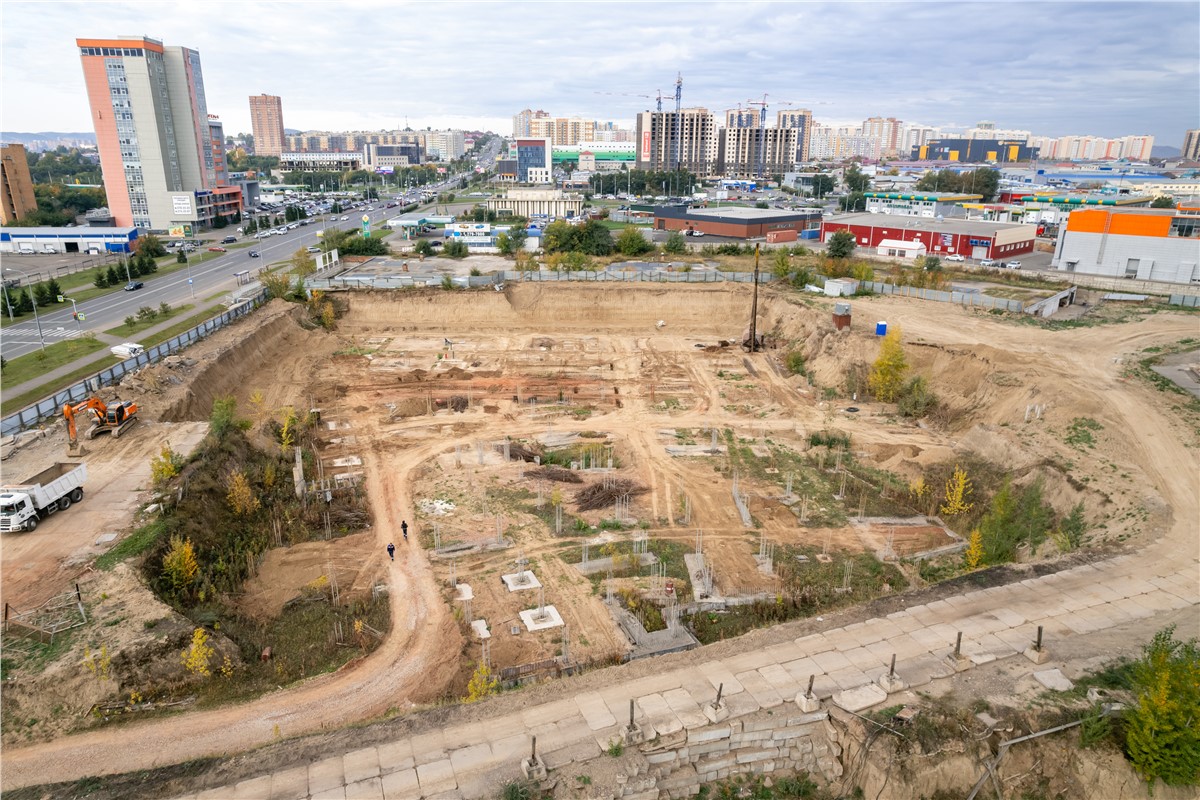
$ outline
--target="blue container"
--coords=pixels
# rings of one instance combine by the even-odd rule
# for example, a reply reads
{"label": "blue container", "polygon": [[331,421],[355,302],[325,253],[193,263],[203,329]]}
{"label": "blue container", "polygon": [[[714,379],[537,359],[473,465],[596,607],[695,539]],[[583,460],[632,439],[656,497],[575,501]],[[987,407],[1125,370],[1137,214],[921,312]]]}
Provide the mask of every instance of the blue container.
{"label": "blue container", "polygon": [[887,332],[887,321],[880,321],[876,323],[876,327],[875,331],[876,335],[881,337],[886,336]]}

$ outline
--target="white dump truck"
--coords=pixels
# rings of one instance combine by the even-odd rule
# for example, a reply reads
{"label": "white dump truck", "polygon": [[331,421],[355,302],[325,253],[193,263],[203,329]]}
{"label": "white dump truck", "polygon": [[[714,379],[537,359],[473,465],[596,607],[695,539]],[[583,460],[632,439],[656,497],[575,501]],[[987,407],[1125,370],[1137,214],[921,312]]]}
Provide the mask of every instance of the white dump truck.
{"label": "white dump truck", "polygon": [[58,510],[64,510],[72,504],[81,500],[84,493],[83,486],[87,476],[86,464],[82,463],[63,463],[59,462],[21,483],[0,487],[0,532],[33,531],[37,526],[40,519]]}

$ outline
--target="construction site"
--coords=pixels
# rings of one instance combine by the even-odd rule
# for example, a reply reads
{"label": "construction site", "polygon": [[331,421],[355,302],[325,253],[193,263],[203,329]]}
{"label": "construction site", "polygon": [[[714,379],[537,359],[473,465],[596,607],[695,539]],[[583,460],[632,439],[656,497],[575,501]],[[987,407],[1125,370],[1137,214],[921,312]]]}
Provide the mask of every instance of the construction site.
{"label": "construction site", "polygon": [[[138,424],[83,443],[88,497],[27,532],[4,533],[2,568],[6,619],[40,642],[5,668],[5,753],[85,730],[97,743],[135,729],[104,727],[95,709],[137,706],[130,694],[184,713],[139,724],[175,727],[194,753],[250,748],[280,735],[296,735],[465,697],[482,664],[506,691],[601,667],[691,650],[784,620],[815,617],[923,587],[959,573],[971,531],[941,511],[944,487],[956,466],[967,465],[981,509],[1005,481],[1038,489],[1056,519],[1082,502],[1088,525],[1085,550],[1136,549],[1195,511],[1197,422],[1189,404],[1131,371],[1148,351],[1193,352],[1198,339],[1195,314],[1165,310],[1128,321],[1060,329],[1018,323],[1001,314],[892,297],[853,298],[853,322],[834,325],[833,300],[744,285],[558,285],[510,282],[502,291],[417,290],[331,292],[340,314],[333,331],[311,324],[304,307],[277,300],[168,362],[145,369],[102,393],[113,409],[133,407]],[[182,485],[154,489],[149,464],[167,446],[186,457],[206,439],[215,405],[233,397],[251,446],[277,453],[270,491],[299,498],[296,513],[262,518],[264,547],[239,553],[239,581],[213,584],[214,597],[175,607],[156,594],[138,560],[97,568],[95,559],[153,521]],[[208,618],[222,621],[210,638],[232,672],[277,669],[288,644],[268,636],[236,638],[253,619],[261,630],[316,601],[356,609],[313,635],[341,646],[342,660],[292,674],[267,694],[204,693],[196,705],[172,706],[198,692],[179,672],[179,650]],[[901,332],[911,375],[924,377],[939,399],[930,414],[914,419],[869,396],[866,377],[880,350],[879,322]],[[6,450],[5,475],[32,474],[68,457],[67,427],[58,422]],[[1067,552],[1051,538],[1019,547],[1018,562],[1053,561]],[[102,647],[110,662],[103,679],[80,667]],[[290,449],[286,437],[288,417],[302,418],[306,431]],[[36,610],[56,609],[53,648]],[[193,474],[188,493],[206,484]]]}

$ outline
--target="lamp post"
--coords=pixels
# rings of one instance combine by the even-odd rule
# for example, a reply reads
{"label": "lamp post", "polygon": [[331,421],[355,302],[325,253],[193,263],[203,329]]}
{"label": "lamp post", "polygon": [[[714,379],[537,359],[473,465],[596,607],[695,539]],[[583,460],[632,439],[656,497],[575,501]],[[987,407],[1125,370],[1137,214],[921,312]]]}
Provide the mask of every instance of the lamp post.
{"label": "lamp post", "polygon": [[187,280],[191,296],[194,300],[195,297],[194,288],[192,277],[190,270],[190,251],[184,250],[186,268],[188,276]]}
{"label": "lamp post", "polygon": [[64,299],[72,303],[73,311],[72,315],[77,324],[81,336],[83,333],[81,322],[82,318],[78,311],[76,301],[72,298],[60,295]]}
{"label": "lamp post", "polygon": [[[30,286],[26,284],[26,291],[32,303],[35,322],[38,332],[40,343],[40,348],[44,353],[45,349],[44,335],[40,324],[40,320],[37,313],[37,303]],[[4,271],[17,272],[22,275],[23,279],[27,279],[26,273],[20,270],[9,267]]]}

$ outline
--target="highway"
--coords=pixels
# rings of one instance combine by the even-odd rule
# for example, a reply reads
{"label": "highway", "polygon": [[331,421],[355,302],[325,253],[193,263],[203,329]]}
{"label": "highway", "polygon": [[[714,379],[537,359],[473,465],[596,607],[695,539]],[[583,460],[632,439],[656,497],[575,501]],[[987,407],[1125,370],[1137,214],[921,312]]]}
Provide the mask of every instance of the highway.
{"label": "highway", "polygon": [[[190,267],[191,286],[188,269],[161,276],[143,276],[144,288],[134,292],[116,291],[79,304],[77,309],[86,316],[81,330],[99,333],[117,326],[144,305],[157,309],[163,301],[175,307],[186,304],[195,306],[193,313],[217,300],[205,301],[218,293],[232,291],[237,285],[235,273],[249,269],[253,275],[269,264],[290,258],[297,249],[320,244],[317,234],[323,227],[358,228],[364,214],[369,215],[372,224],[397,215],[398,208],[383,208],[384,198],[373,211],[360,210],[339,215],[349,217],[346,221],[335,221],[333,215],[310,219],[309,225],[297,228],[282,236],[272,236],[262,239],[239,237],[239,243],[249,241],[249,247],[240,247]],[[82,326],[72,319],[72,305],[65,303],[38,309],[38,319],[46,344],[77,336]],[[36,351],[40,346],[38,327],[30,313],[23,320],[3,329],[0,351],[8,359]],[[206,233],[210,240],[197,249],[198,254],[234,229]],[[27,256],[21,261],[36,265],[37,256]],[[247,256],[252,249],[262,256],[257,259]],[[6,258],[8,264],[19,263],[18,258]],[[17,273],[5,271],[5,278],[16,277]]]}

